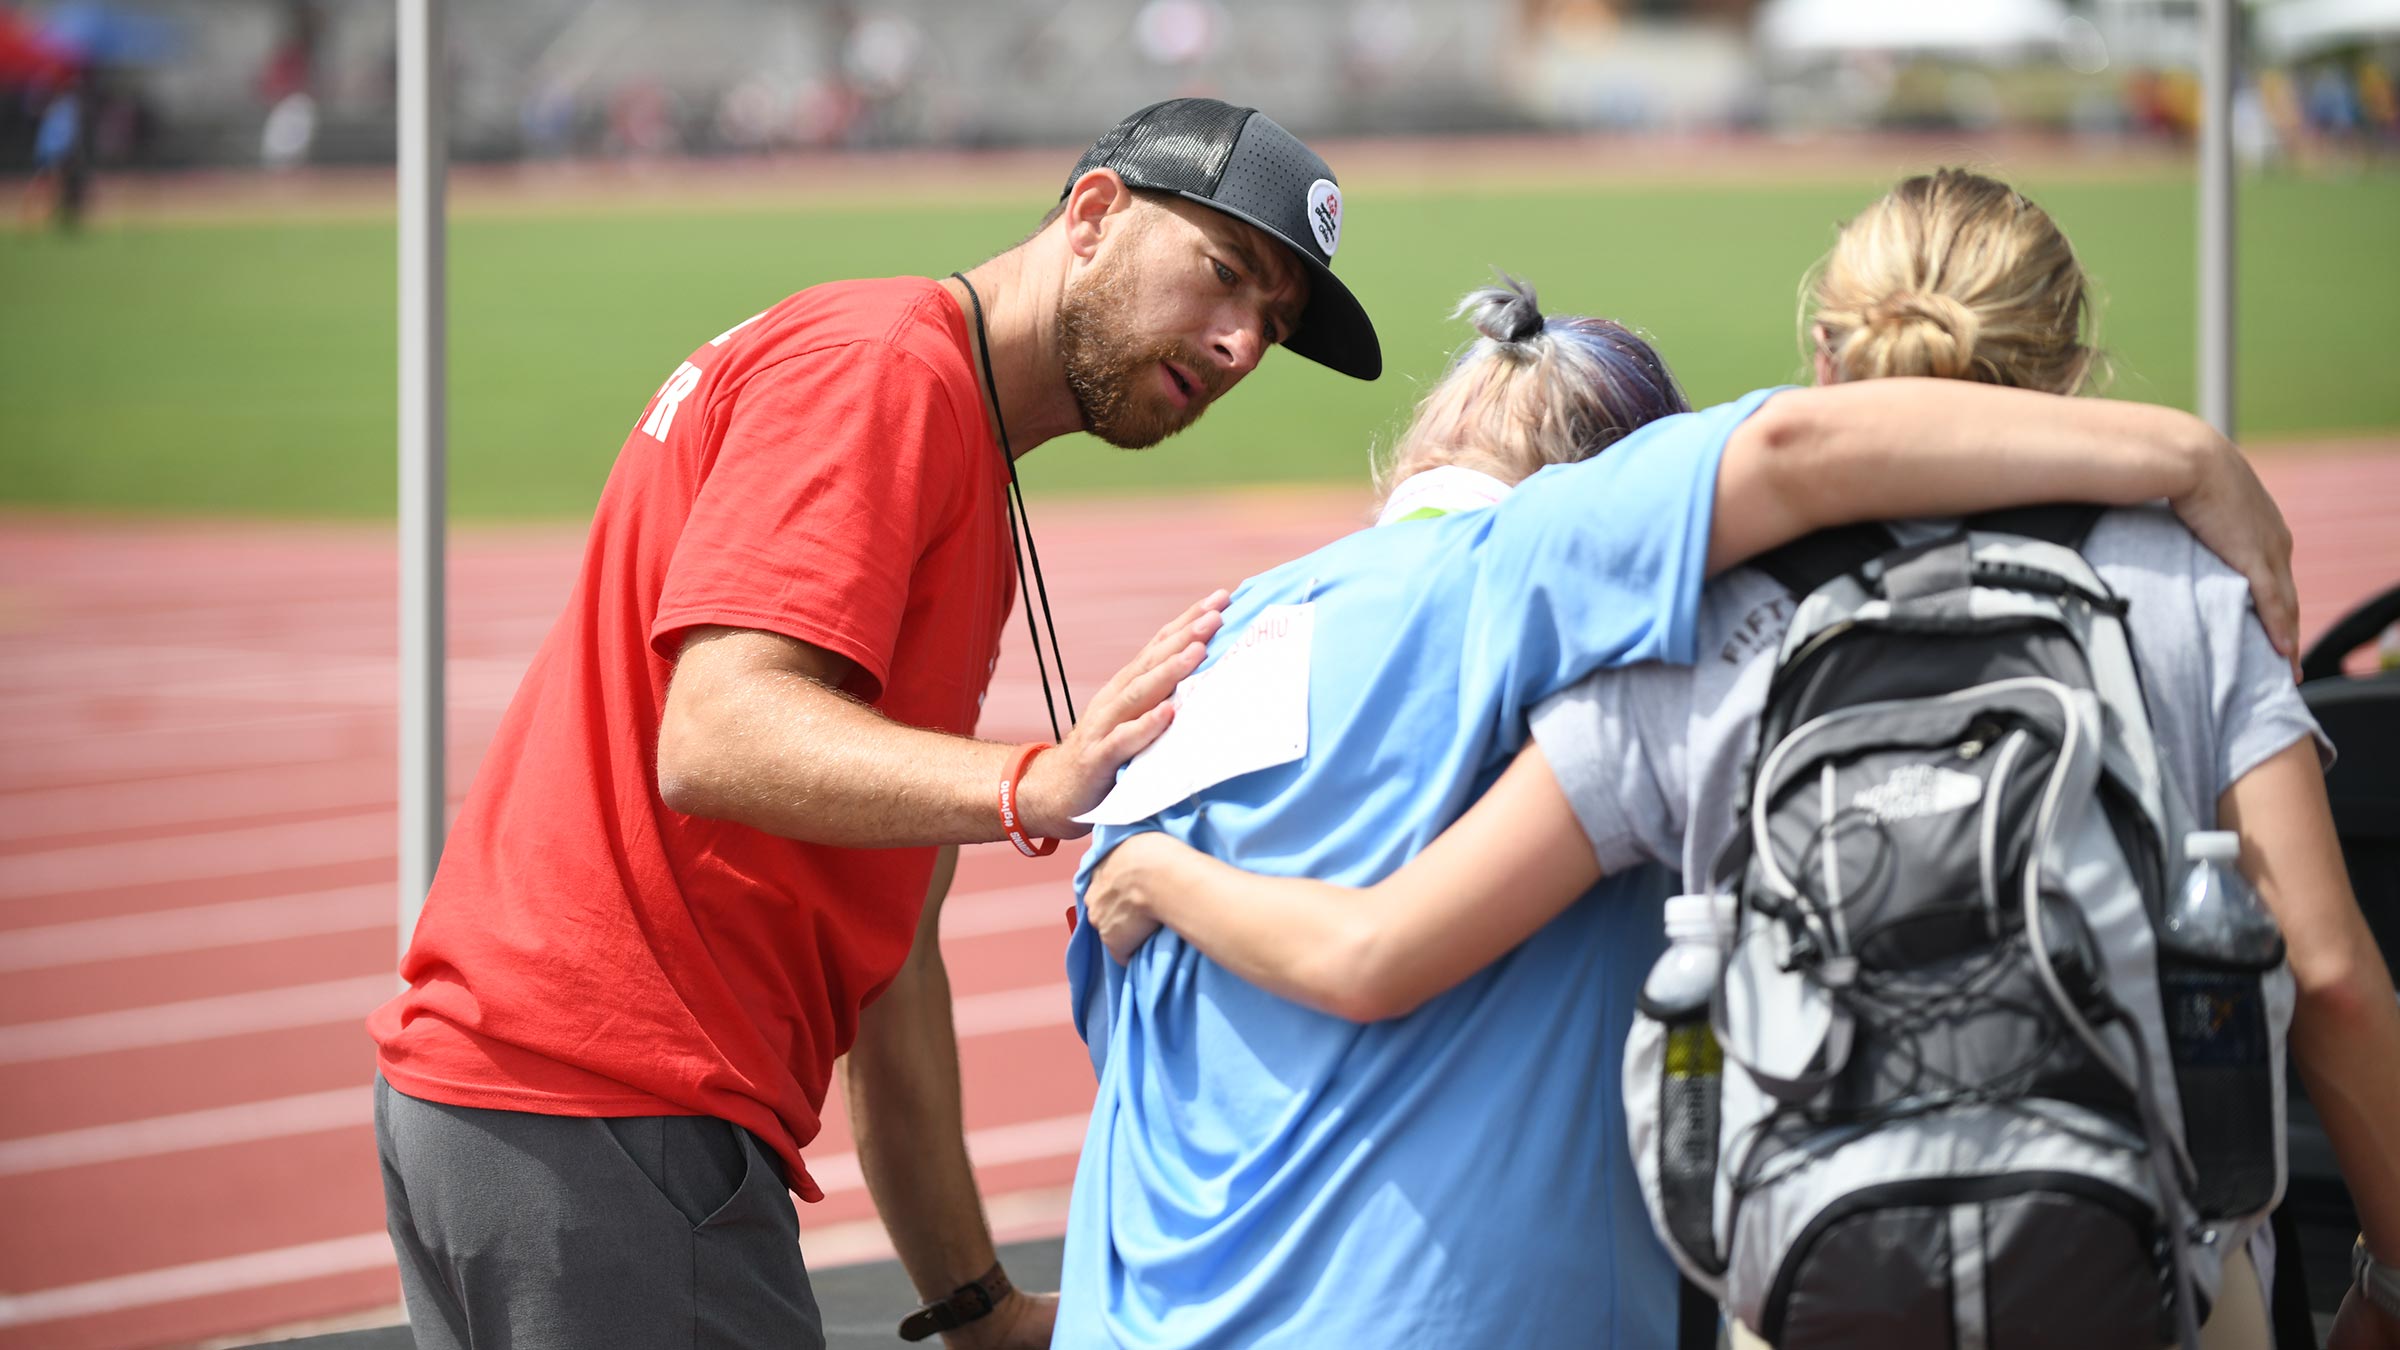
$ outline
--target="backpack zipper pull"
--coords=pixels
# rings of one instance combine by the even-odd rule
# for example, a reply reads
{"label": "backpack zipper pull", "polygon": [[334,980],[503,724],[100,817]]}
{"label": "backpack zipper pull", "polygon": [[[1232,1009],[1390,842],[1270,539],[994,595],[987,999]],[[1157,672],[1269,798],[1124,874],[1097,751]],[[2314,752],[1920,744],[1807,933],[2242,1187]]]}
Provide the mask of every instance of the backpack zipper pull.
{"label": "backpack zipper pull", "polygon": [[1969,727],[1969,738],[1958,746],[1955,752],[1958,758],[1972,762],[2001,734],[2001,727],[1988,720],[1978,720]]}

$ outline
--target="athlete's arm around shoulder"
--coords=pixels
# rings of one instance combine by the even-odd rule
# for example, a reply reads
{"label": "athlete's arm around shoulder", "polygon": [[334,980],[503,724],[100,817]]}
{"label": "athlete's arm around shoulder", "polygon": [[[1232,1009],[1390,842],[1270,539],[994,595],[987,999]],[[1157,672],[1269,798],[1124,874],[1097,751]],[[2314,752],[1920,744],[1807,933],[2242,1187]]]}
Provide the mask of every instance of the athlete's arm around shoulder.
{"label": "athlete's arm around shoulder", "polygon": [[1818,529],[1856,521],[1949,515],[2060,501],[2123,505],[2166,498],[2196,537],[2249,581],[2262,619],[2279,652],[2289,656],[2297,650],[2297,602],[2289,568],[2291,537],[2275,505],[2237,449],[2198,418],[2174,409],[2122,401],[2066,397],[1957,380],[1890,378],[1779,392],[1732,430],[1719,467],[1707,567],[1712,574]]}
{"label": "athlete's arm around shoulder", "polygon": [[1126,960],[1161,926],[1170,927],[1217,963],[1272,993],[1348,1020],[1367,1022],[1405,1015],[1517,946],[1602,878],[1602,865],[1544,755],[1528,746],[1472,808],[1390,877],[1363,889],[1303,878],[1267,877],[1244,871],[1158,832],[1141,833],[1119,844],[1095,871],[1083,898],[1088,916],[1113,955]]}

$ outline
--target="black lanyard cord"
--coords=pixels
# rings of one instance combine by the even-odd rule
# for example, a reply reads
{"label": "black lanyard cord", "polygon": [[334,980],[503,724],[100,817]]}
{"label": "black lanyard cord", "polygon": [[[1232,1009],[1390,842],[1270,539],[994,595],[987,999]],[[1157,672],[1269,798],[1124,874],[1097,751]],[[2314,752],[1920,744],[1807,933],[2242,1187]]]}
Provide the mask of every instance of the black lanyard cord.
{"label": "black lanyard cord", "polygon": [[[1059,693],[1067,705],[1067,725],[1074,725],[1076,715],[1042,573],[1001,408],[989,350],[988,333],[979,294],[961,271],[953,273],[970,298],[975,325],[982,373],[1009,478],[1009,492],[1004,498],[1008,510],[1012,547],[1015,552],[1020,595],[1026,599],[1027,625],[1055,741],[1064,741],[1051,689],[1050,663],[1057,664]],[[1049,659],[1044,658],[1041,629],[1048,629]],[[1027,593],[1027,555],[1032,559],[1032,591]],[[1039,629],[1033,620],[1036,600],[1043,620]]]}

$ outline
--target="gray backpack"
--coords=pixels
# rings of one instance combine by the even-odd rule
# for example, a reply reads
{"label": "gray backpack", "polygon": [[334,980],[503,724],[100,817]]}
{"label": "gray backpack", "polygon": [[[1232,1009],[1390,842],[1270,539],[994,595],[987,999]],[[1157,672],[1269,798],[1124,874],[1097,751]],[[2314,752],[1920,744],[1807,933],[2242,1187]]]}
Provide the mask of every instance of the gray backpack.
{"label": "gray backpack", "polygon": [[1879,526],[1812,537],[1759,564],[1799,599],[1764,706],[1741,827],[1717,861],[1708,889],[1737,897],[1717,988],[1703,1008],[1642,1007],[1624,1062],[1629,1137],[1652,1221],[1684,1273],[1777,1350],[1955,1347],[1959,1350],[2118,1350],[2191,1340],[2219,1286],[2222,1262],[2280,1196],[2283,1182],[2283,1041],[2293,994],[2286,966],[2239,968],[2161,953],[2161,908],[2182,872],[2190,810],[2163,775],[2120,602],[2077,551],[2098,510],[2051,508],[1978,518],[1945,539],[1900,549]]}

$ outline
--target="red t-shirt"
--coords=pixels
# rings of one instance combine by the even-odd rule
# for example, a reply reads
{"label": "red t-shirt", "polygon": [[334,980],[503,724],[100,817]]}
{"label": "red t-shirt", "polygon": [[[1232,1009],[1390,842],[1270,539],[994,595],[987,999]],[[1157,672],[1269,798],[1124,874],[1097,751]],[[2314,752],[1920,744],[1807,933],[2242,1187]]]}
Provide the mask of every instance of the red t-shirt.
{"label": "red t-shirt", "polygon": [[819,285],[704,344],[667,379],[631,432],[604,489],[572,597],[515,694],[455,827],[401,973],[409,988],[369,1018],[383,1076],[408,1095],[455,1105],[573,1116],[710,1114],[749,1128],[777,1149],[803,1198],[821,1198],[798,1153],[816,1135],[833,1060],[853,1042],[859,1009],[888,983],[908,955],[934,857],[932,849],[853,850],[811,845],[665,808],[656,789],[655,745],[673,661],[688,630],[710,624],[773,631],[840,653],[859,666],[850,690],[898,722],[960,734],[972,732],[1013,596],[1001,453],[988,430],[960,309],[933,281],[910,278]]}

